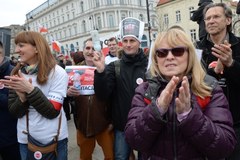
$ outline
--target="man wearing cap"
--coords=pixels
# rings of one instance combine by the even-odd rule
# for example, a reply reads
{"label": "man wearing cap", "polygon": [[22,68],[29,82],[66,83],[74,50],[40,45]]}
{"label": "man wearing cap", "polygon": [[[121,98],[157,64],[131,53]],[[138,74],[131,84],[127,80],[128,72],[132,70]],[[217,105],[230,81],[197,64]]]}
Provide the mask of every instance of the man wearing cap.
{"label": "man wearing cap", "polygon": [[133,96],[135,92],[135,88],[144,81],[144,79],[148,61],[146,56],[144,55],[143,51],[140,47],[144,28],[144,23],[134,18],[128,17],[121,21],[120,28],[122,40],[122,45],[123,51],[121,59],[109,64],[110,65],[105,66],[104,61],[104,56],[97,52],[94,52],[94,58],[93,62],[97,68],[95,71],[94,81],[94,85],[95,93],[98,97],[106,100],[112,97],[112,117],[114,129],[114,134],[115,138],[114,147],[115,160],[128,160],[131,150],[130,146],[126,143],[124,135],[124,130],[127,120],[128,113],[131,107],[131,103]]}

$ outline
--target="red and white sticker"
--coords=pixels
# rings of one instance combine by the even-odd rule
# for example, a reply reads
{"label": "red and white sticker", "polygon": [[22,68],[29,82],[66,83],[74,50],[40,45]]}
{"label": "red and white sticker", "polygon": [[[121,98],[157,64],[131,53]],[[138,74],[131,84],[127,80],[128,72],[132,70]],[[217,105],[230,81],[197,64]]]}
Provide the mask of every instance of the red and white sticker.
{"label": "red and white sticker", "polygon": [[35,153],[34,151],[34,158],[37,160],[43,159],[42,158],[42,153],[40,151],[36,151]]}
{"label": "red and white sticker", "polygon": [[141,78],[137,78],[136,81],[136,82],[139,86],[142,82],[143,84],[143,79]]}

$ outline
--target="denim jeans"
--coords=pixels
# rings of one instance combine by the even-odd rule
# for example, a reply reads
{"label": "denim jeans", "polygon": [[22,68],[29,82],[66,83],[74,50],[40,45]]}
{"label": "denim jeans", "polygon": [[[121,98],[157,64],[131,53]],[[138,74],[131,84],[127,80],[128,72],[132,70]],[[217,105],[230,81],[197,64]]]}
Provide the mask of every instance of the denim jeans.
{"label": "denim jeans", "polygon": [[[58,153],[57,160],[67,160],[68,158],[68,140],[66,137],[65,139],[58,141],[57,150],[57,155]],[[19,144],[20,148],[21,159],[23,160],[27,160],[27,150],[28,152],[27,144]]]}
{"label": "denim jeans", "polygon": [[115,136],[114,141],[114,148],[115,160],[128,160],[130,155],[131,148],[130,147],[125,140],[125,137],[124,132],[120,131],[115,129],[114,132]]}

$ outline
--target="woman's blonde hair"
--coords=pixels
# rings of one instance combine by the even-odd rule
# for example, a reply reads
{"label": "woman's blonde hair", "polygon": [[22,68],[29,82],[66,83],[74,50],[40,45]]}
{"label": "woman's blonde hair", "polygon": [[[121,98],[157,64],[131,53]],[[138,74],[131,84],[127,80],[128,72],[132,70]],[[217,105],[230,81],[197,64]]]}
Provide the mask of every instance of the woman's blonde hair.
{"label": "woman's blonde hair", "polygon": [[202,98],[207,96],[211,96],[211,92],[212,88],[204,83],[204,78],[206,75],[206,73],[201,65],[201,64],[197,57],[195,48],[191,40],[182,28],[178,26],[179,27],[172,27],[165,32],[159,33],[155,41],[151,56],[152,63],[150,65],[150,72],[153,77],[159,76],[163,76],[158,67],[157,56],[155,51],[161,46],[162,41],[166,41],[169,45],[171,47],[181,46],[185,46],[187,47],[188,57],[188,64],[185,72],[184,75],[191,75],[192,79],[191,85],[191,89],[194,94],[201,97]]}
{"label": "woman's blonde hair", "polygon": [[[35,47],[36,47],[37,53],[38,66],[37,81],[40,84],[44,84],[47,82],[49,73],[50,73],[53,68],[54,70],[55,64],[56,66],[56,61],[54,57],[51,52],[50,48],[47,41],[46,40],[40,33],[32,31],[22,31],[24,32],[20,32],[15,38],[15,44],[22,43],[26,43],[30,44]],[[23,66],[19,63],[13,70],[11,74],[13,75],[18,74],[18,70]]]}

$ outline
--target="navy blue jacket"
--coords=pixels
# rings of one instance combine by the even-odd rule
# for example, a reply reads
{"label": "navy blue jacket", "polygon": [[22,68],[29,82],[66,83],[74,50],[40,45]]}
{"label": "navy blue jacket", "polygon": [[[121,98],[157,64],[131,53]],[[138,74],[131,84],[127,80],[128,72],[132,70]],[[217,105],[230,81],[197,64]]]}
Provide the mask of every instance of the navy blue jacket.
{"label": "navy blue jacket", "polygon": [[[17,127],[16,129],[17,122],[17,118],[13,117],[13,115],[11,115],[8,109],[8,89],[6,88],[2,89],[0,89],[0,148],[5,148],[3,147],[9,146],[16,143],[17,141]],[[10,63],[9,59],[5,57],[2,63],[1,65],[0,63],[0,79],[3,79],[5,75],[10,75],[10,73],[13,68],[13,67]]]}

